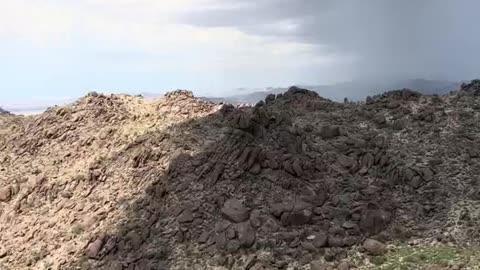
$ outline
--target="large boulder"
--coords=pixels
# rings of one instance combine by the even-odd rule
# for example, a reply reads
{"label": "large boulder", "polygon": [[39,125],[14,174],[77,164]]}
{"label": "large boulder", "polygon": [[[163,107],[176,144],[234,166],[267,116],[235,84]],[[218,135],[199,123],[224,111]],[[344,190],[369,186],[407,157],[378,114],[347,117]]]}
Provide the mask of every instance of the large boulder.
{"label": "large boulder", "polygon": [[386,253],[386,248],[385,244],[373,239],[368,239],[363,243],[363,247],[368,254],[376,256],[382,255]]}

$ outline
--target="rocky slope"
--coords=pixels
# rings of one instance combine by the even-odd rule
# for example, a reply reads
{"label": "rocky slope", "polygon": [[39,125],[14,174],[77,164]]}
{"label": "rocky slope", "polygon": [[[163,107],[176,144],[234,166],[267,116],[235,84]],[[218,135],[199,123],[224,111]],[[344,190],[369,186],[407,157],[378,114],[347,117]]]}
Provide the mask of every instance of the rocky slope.
{"label": "rocky slope", "polygon": [[92,93],[70,106],[52,108],[43,114],[32,117],[1,116],[0,125],[0,269],[313,269],[368,267],[371,258],[385,253],[400,243],[470,247],[478,244],[480,220],[479,157],[480,101],[477,97],[478,83],[474,81],[456,93],[446,96],[425,96],[409,90],[400,90],[369,98],[362,104],[336,103],[318,96],[315,92],[293,87],[283,94],[270,96],[254,107],[238,107],[214,104],[194,98],[190,92],[178,91],[167,94],[163,99],[151,101],[129,96],[106,96]]}

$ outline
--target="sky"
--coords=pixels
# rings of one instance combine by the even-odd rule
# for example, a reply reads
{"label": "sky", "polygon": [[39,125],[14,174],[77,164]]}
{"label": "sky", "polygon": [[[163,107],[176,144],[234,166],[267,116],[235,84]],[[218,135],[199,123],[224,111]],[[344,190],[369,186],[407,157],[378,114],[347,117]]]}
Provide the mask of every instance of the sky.
{"label": "sky", "polygon": [[90,91],[122,93],[157,93],[177,89],[189,89],[200,95],[216,96],[234,94],[237,87],[252,88],[301,84],[328,84],[359,79],[412,78],[425,78],[449,80],[460,80],[478,77],[480,69],[479,47],[480,41],[477,14],[480,3],[476,0],[433,0],[411,1],[381,0],[117,0],[0,0],[0,107],[74,99]]}

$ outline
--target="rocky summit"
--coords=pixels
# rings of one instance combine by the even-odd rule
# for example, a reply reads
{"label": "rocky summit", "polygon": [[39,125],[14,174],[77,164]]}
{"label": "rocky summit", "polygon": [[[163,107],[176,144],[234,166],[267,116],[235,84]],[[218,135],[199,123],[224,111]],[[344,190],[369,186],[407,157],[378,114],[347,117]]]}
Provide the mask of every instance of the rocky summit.
{"label": "rocky summit", "polygon": [[[158,100],[148,100],[137,97],[91,93],[70,106],[51,108],[42,114],[33,116],[0,116],[0,269],[107,269],[111,270],[210,269],[274,270],[279,269],[369,269],[369,261],[389,253],[400,245],[454,246],[459,248],[477,246],[480,241],[480,112],[479,83],[475,80],[458,91],[442,96],[426,96],[407,89],[387,92],[358,103],[337,103],[321,97],[316,92],[294,87],[282,94],[269,96],[255,106],[220,105],[197,99],[189,91],[175,91]],[[438,269],[459,269],[447,264]]]}

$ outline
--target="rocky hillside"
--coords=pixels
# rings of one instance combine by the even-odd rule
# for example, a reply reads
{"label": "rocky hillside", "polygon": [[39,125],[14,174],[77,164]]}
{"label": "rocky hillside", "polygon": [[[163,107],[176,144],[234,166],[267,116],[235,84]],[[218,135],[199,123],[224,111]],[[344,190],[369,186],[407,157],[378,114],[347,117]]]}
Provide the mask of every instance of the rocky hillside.
{"label": "rocky hillside", "polygon": [[[480,113],[479,85],[475,80],[456,93],[446,96],[425,96],[410,90],[393,91],[369,98],[362,104],[336,103],[321,97],[315,92],[293,87],[283,94],[271,95],[254,107],[218,105],[194,98],[189,91],[170,92],[162,99],[152,101],[130,96],[108,96],[92,93],[70,106],[52,108],[40,115],[28,117],[0,116],[0,269],[252,269],[393,269],[382,256],[399,253],[406,244],[410,249],[423,247],[473,249],[480,243],[480,188],[478,176],[480,171]],[[425,264],[432,269],[477,269],[473,257],[441,263],[426,256]]]}

